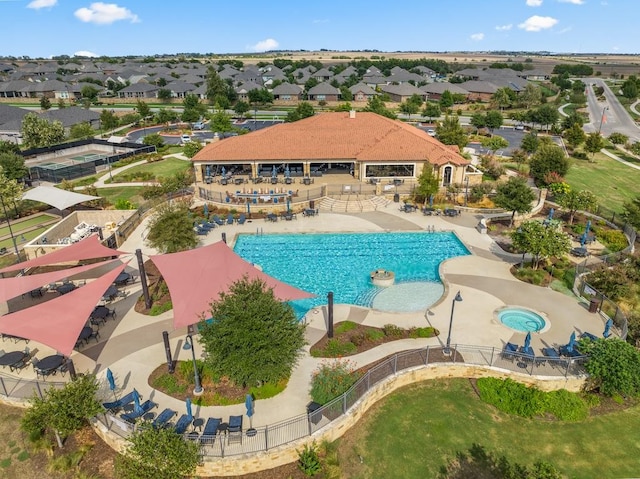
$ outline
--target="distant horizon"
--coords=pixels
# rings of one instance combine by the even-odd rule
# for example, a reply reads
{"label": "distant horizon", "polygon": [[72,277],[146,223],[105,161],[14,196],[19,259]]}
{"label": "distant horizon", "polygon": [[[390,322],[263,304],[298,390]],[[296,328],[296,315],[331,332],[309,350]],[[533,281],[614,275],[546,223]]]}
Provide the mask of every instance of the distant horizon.
{"label": "distant horizon", "polygon": [[55,56],[114,57],[162,55],[176,55],[187,52],[214,53],[218,55],[242,55],[254,52],[279,51],[322,51],[437,52],[557,52],[561,54],[617,54],[634,55],[640,52],[640,37],[637,32],[637,0],[493,0],[479,4],[476,0],[424,1],[394,5],[381,0],[351,1],[325,0],[322,5],[300,2],[283,7],[258,0],[244,0],[241,9],[233,5],[189,0],[164,4],[149,0],[120,0],[116,3],[90,0],[0,0],[0,14],[4,20],[0,57],[50,58]]}

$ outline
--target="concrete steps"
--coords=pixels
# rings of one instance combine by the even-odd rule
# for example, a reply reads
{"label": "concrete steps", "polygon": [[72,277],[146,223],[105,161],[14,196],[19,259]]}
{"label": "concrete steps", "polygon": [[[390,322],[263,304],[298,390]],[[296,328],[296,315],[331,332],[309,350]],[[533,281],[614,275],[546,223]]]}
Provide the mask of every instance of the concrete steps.
{"label": "concrete steps", "polygon": [[391,202],[383,197],[377,197],[361,198],[357,195],[342,195],[339,197],[325,197],[320,200],[317,207],[322,211],[345,213],[356,213],[376,211],[377,210],[385,207]]}

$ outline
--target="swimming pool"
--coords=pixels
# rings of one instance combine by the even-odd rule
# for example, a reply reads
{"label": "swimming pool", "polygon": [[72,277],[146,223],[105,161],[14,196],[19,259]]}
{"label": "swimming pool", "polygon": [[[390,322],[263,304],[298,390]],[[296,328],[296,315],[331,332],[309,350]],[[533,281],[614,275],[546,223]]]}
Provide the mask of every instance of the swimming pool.
{"label": "swimming pool", "polygon": [[547,324],[544,318],[539,314],[526,308],[510,307],[505,307],[497,312],[498,318],[503,325],[520,332],[540,332]]}
{"label": "swimming pool", "polygon": [[[405,232],[401,233],[285,234],[251,235],[239,235],[233,250],[246,260],[260,266],[264,272],[280,280],[317,295],[315,298],[292,302],[300,318],[312,307],[327,303],[327,292],[334,291],[334,302],[351,304],[395,312],[417,311],[428,307],[441,297],[443,290],[438,271],[440,263],[446,259],[470,254],[466,248],[453,232]],[[370,273],[377,268],[395,272],[396,285],[388,288],[379,288],[371,284]]]}

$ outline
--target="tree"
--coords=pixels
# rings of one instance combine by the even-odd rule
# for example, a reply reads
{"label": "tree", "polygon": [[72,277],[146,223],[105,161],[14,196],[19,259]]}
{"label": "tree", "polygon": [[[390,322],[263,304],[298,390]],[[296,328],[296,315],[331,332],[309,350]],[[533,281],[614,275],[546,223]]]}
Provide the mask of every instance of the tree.
{"label": "tree", "polygon": [[596,132],[588,134],[585,140],[585,149],[589,154],[590,152],[593,160],[595,153],[600,151],[604,146],[604,141],[600,133]]}
{"label": "tree", "polygon": [[203,147],[203,146],[199,141],[195,141],[192,139],[193,140],[189,142],[184,145],[183,150],[183,154],[189,158],[193,158]]}
{"label": "tree", "polygon": [[306,102],[300,102],[294,110],[288,112],[284,122],[294,122],[304,118],[310,117],[314,115],[315,111],[313,107],[310,103]]}
{"label": "tree", "polygon": [[537,151],[540,143],[538,136],[535,132],[529,132],[522,138],[520,148],[530,155]]}
{"label": "tree", "polygon": [[200,461],[199,446],[196,441],[186,440],[172,428],[159,427],[157,428],[144,424],[127,437],[127,446],[123,454],[117,456],[115,463],[115,470],[118,478],[127,479],[172,479],[193,476]]}
{"label": "tree", "polygon": [[157,97],[161,102],[166,103],[171,101],[172,97],[171,90],[169,89],[164,88],[160,88],[157,93]]}
{"label": "tree", "polygon": [[96,133],[88,122],[82,122],[71,126],[69,136],[70,139],[85,139],[92,138]]}
{"label": "tree", "polygon": [[584,123],[584,117],[575,111],[574,111],[568,116],[563,118],[562,123],[562,129],[565,130],[569,129],[573,126],[577,124],[578,126],[582,127]]}
{"label": "tree", "polygon": [[486,125],[486,118],[484,114],[480,112],[476,112],[471,116],[470,123],[470,124],[478,130],[485,127]]}
{"label": "tree", "polygon": [[511,233],[511,237],[514,247],[519,251],[533,255],[533,269],[537,269],[541,260],[550,257],[560,257],[568,253],[571,247],[571,241],[570,237],[559,229],[552,226],[546,226],[540,221],[531,220],[524,222],[515,230]]}
{"label": "tree", "polygon": [[633,226],[633,227],[640,230],[640,196],[638,196],[633,199],[629,201],[626,201],[623,205],[623,211],[622,215],[623,219]]}
{"label": "tree", "polygon": [[202,118],[206,114],[207,108],[200,100],[198,96],[194,94],[187,94],[183,100],[183,112],[181,117],[182,121],[187,122],[195,122]]}
{"label": "tree", "polygon": [[439,105],[436,103],[430,103],[428,102],[425,107],[423,111],[423,116],[427,117],[430,123],[434,118],[439,118],[441,114],[441,110]]}
{"label": "tree", "polygon": [[437,126],[436,131],[439,141],[446,145],[457,145],[461,150],[468,144],[468,137],[464,130],[460,124],[457,116],[452,116],[446,115],[441,124]]}
{"label": "tree", "polygon": [[226,82],[220,77],[218,73],[212,65],[210,65],[207,70],[206,87],[206,95],[209,103],[213,105],[220,104],[220,98],[226,98],[227,86]]}
{"label": "tree", "polygon": [[[0,199],[1,197],[5,208],[0,212],[6,220],[7,213],[6,206],[13,204],[20,200],[23,192],[23,186],[15,179],[11,179],[6,176],[2,167],[0,165]],[[16,250],[16,255],[20,255],[14,240],[14,246]]]}
{"label": "tree", "polygon": [[538,87],[531,83],[528,83],[523,91],[521,91],[517,98],[524,105],[526,109],[530,109],[540,104],[542,101],[543,96],[541,88]]}
{"label": "tree", "polygon": [[383,100],[378,95],[374,95],[368,100],[367,105],[364,109],[364,111],[369,112],[373,112],[391,119],[397,119],[396,115],[391,110],[387,108]]}
{"label": "tree", "polygon": [[636,81],[630,77],[623,84],[621,88],[622,94],[624,97],[630,100],[635,100],[638,96],[638,86]]}
{"label": "tree", "polygon": [[234,111],[235,113],[241,117],[239,118],[243,118],[246,113],[250,110],[250,104],[244,101],[239,101],[235,104]]}
{"label": "tree", "polygon": [[568,144],[573,148],[577,147],[585,141],[586,135],[583,130],[581,126],[576,123],[570,128],[564,132],[564,136]]}
{"label": "tree", "polygon": [[553,106],[548,104],[544,104],[535,110],[530,110],[532,121],[541,125],[545,127],[544,129],[547,130],[558,122],[559,117],[559,113],[557,109]]}
{"label": "tree", "polygon": [[172,253],[192,249],[196,247],[198,242],[192,219],[189,214],[190,203],[186,200],[175,200],[160,205],[151,219],[149,225],[149,232],[147,238],[147,243],[153,248],[157,250],[161,253]]}
{"label": "tree", "polygon": [[177,112],[173,110],[165,108],[160,108],[155,116],[155,121],[160,124],[164,124],[172,122],[177,120],[178,116]]}
{"label": "tree", "polygon": [[553,172],[563,178],[566,174],[570,165],[569,161],[562,148],[554,144],[541,144],[530,160],[530,174],[538,184],[545,185],[545,177],[549,173]]}
{"label": "tree", "polygon": [[522,214],[530,212],[532,208],[532,202],[536,199],[535,195],[531,189],[526,183],[526,179],[519,177],[511,177],[507,182],[499,184],[496,189],[496,196],[493,202],[499,207],[512,212],[510,226],[513,226],[514,218],[516,213]]}
{"label": "tree", "polygon": [[209,125],[212,132],[218,132],[224,138],[225,133],[233,132],[234,128],[232,124],[231,117],[230,115],[226,114],[224,110],[218,110],[212,117]]}
{"label": "tree", "polygon": [[100,124],[103,131],[109,131],[115,129],[119,124],[119,120],[113,111],[102,109],[100,116]]}
{"label": "tree", "polygon": [[58,438],[58,444],[62,447],[59,437],[65,438],[88,423],[88,420],[104,410],[101,405],[95,398],[99,387],[95,375],[91,374],[79,375],[61,389],[53,388],[46,388],[43,398],[36,394],[30,399],[30,407],[23,416],[21,425],[23,429],[34,436],[41,435],[47,432],[54,432]]}
{"label": "tree", "polygon": [[143,139],[143,144],[150,146],[155,146],[157,150],[158,149],[162,148],[164,145],[164,140],[161,135],[157,134],[158,133],[154,133],[152,134],[146,135]]}
{"label": "tree", "polygon": [[580,350],[588,354],[588,358],[584,366],[590,376],[589,380],[592,386],[607,396],[619,395],[635,397],[640,393],[640,352],[627,342],[617,338],[612,338],[605,340],[600,340],[586,344],[580,343]]}
{"label": "tree", "polygon": [[2,152],[0,155],[0,171],[8,180],[21,180],[28,175],[28,169],[25,165],[25,161],[23,156],[12,152]]}
{"label": "tree", "polygon": [[98,99],[99,90],[94,87],[90,85],[84,85],[81,90],[81,95],[87,108],[91,104],[97,103]]}
{"label": "tree", "polygon": [[442,109],[446,109],[451,107],[454,105],[454,101],[452,93],[448,90],[445,90],[442,94],[439,102],[440,106]]}
{"label": "tree", "polygon": [[294,312],[290,305],[275,298],[272,289],[268,289],[265,283],[258,279],[252,281],[245,277],[230,286],[229,291],[220,293],[220,299],[211,304],[211,315],[216,321],[201,321],[198,326],[201,336],[201,341],[206,354],[205,361],[217,374],[229,377],[237,385],[259,385],[265,382],[275,382],[289,377],[300,356],[304,342],[304,325],[298,321]]}
{"label": "tree", "polygon": [[612,143],[616,145],[624,145],[628,142],[629,138],[627,135],[617,132],[615,132],[610,134],[608,140]]}
{"label": "tree", "polygon": [[40,99],[40,108],[43,110],[49,110],[51,107],[51,102],[49,98],[45,96],[42,96]]}
{"label": "tree", "polygon": [[510,106],[512,102],[512,91],[509,87],[504,87],[496,90],[491,99],[493,104],[502,110]]}
{"label": "tree", "polygon": [[263,106],[273,103],[274,98],[272,93],[265,88],[257,89],[248,91],[248,98],[250,103],[254,105],[258,105]]}
{"label": "tree", "polygon": [[555,199],[558,204],[569,211],[569,219],[568,223],[569,225],[573,224],[574,216],[577,211],[592,211],[596,208],[598,203],[597,198],[593,193],[587,190],[574,190],[569,187],[569,190],[561,194],[557,194]]}
{"label": "tree", "polygon": [[518,170],[520,170],[522,165],[527,162],[527,155],[525,151],[521,149],[517,149],[512,151],[511,157],[514,162],[518,165]]}
{"label": "tree", "polygon": [[136,103],[136,107],[135,108],[138,113],[143,120],[150,116],[151,114],[151,110],[148,104],[144,101],[140,99],[138,99]]}
{"label": "tree", "polygon": [[493,135],[493,130],[501,127],[504,120],[502,115],[499,111],[491,110],[486,113],[485,118],[486,125],[489,130]]}
{"label": "tree", "polygon": [[23,142],[27,148],[47,147],[61,142],[65,139],[64,128],[61,122],[56,120],[52,122],[40,117],[34,113],[29,113],[23,118],[21,131],[23,139]]}
{"label": "tree", "polygon": [[418,113],[420,106],[408,100],[400,104],[399,108],[401,112],[409,116],[409,120],[411,116],[412,115]]}
{"label": "tree", "polygon": [[423,202],[426,203],[426,201],[438,192],[440,184],[437,176],[431,163],[425,162],[420,175],[417,179],[418,184],[414,191],[416,195],[423,197]]}

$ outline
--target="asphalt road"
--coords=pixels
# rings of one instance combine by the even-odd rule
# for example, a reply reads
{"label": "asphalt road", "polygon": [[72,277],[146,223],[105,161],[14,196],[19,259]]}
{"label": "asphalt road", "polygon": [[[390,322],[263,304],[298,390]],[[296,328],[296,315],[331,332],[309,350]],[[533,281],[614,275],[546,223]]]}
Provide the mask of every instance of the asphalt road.
{"label": "asphalt road", "polygon": [[[618,132],[628,136],[631,140],[640,141],[640,130],[633,120],[624,108],[611,90],[602,79],[587,78],[582,80],[587,84],[587,98],[589,115],[591,121],[584,126],[585,131],[590,132],[595,132],[600,131],[605,138],[614,132]],[[599,102],[593,91],[593,84],[604,88],[605,102]]]}

